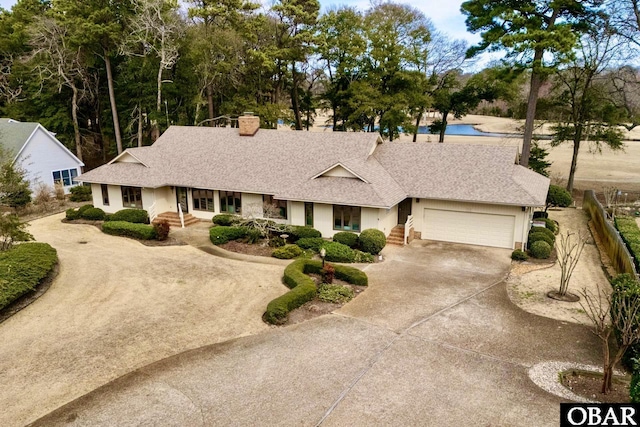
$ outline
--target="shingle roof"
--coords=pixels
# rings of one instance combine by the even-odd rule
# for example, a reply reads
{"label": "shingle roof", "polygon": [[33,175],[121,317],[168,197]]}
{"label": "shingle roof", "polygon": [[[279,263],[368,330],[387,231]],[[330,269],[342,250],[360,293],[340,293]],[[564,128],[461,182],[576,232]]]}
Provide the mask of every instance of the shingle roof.
{"label": "shingle roof", "polygon": [[39,123],[25,122],[21,122],[5,118],[0,118],[0,144],[11,153],[15,156],[22,148],[27,141],[29,137],[37,127]]}
{"label": "shingle roof", "polygon": [[[390,208],[407,197],[446,199],[528,206],[544,205],[549,180],[515,164],[516,152],[513,147],[389,142],[378,145],[378,134],[346,132],[288,132],[261,129],[254,137],[240,137],[236,128],[183,127],[172,125],[152,147],[133,148],[125,151],[144,164],[115,161],[81,175],[80,181],[155,188],[169,185],[266,194],[282,199]],[[339,163],[363,179],[322,176],[313,178]]]}

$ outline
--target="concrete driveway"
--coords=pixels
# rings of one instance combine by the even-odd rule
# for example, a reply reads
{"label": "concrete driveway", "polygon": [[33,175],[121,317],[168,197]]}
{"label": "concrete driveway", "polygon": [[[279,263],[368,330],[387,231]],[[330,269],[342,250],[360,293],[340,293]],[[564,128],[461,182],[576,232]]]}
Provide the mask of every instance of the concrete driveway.
{"label": "concrete driveway", "polygon": [[189,246],[148,247],[129,239],[105,235],[92,225],[62,224],[63,214],[33,221],[29,230],[37,240],[49,243],[57,249],[60,262],[60,273],[48,291],[30,306],[0,324],[0,426],[22,426],[112,380],[160,359],[202,346],[268,330],[261,317],[267,303],[288,290],[281,284],[282,266],[254,265],[214,257]]}
{"label": "concrete driveway", "polygon": [[416,242],[408,248],[388,248],[386,262],[367,267],[371,288],[338,312],[300,324],[197,349],[154,363],[108,384],[37,421],[37,426],[176,425],[327,425],[331,426],[408,425],[463,425],[524,426],[558,425],[560,399],[539,389],[528,379],[527,368],[540,361],[555,360],[598,363],[599,344],[585,327],[563,323],[526,313],[510,303],[502,279],[508,271],[510,251],[449,244]]}

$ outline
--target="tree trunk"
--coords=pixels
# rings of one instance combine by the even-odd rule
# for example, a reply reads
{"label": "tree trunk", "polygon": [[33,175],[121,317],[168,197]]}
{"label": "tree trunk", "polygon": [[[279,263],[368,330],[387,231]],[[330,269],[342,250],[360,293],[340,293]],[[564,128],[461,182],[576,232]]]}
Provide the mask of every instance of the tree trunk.
{"label": "tree trunk", "polygon": [[104,59],[106,68],[108,84],[108,88],[114,128],[114,132],[116,141],[118,155],[123,151],[123,149],[121,137],[119,125],[118,113],[117,108],[114,91],[114,86],[112,73],[110,60],[108,54],[105,49],[104,54]]}
{"label": "tree trunk", "polygon": [[575,173],[577,168],[577,161],[582,135],[583,127],[580,123],[580,125],[576,126],[576,131],[574,136],[573,147],[573,152],[572,159],[568,181],[566,189],[572,194],[573,189]]}
{"label": "tree trunk", "polygon": [[607,338],[603,340],[603,374],[604,372],[603,378],[603,382],[601,391],[604,395],[609,391],[610,387],[610,379],[612,372],[612,368],[610,365],[609,338],[608,334]]}
{"label": "tree trunk", "polygon": [[208,118],[210,119],[209,124],[210,128],[214,126],[214,123],[212,119],[215,117],[214,112],[213,91],[211,84],[207,84],[206,89],[207,100],[208,108]]}
{"label": "tree trunk", "polygon": [[138,108],[138,129],[137,133],[138,147],[142,147],[143,145],[143,126],[142,117],[143,119],[141,106],[139,103]]}
{"label": "tree trunk", "polygon": [[532,72],[530,84],[530,90],[527,103],[527,108],[523,141],[522,154],[520,158],[520,165],[527,167],[529,162],[531,143],[533,136],[534,123],[539,92],[543,81],[543,77],[539,71],[535,68],[541,66],[544,52],[543,48],[536,48],[534,56]]}
{"label": "tree trunk", "polygon": [[159,114],[161,112],[162,96],[162,73],[163,69],[161,65],[157,74],[157,92],[156,109]]}
{"label": "tree trunk", "polygon": [[79,160],[83,162],[81,139],[79,128],[77,112],[78,108],[77,101],[78,103],[78,90],[75,85],[72,85],[72,89],[73,93],[72,98],[72,114],[74,133],[75,142],[76,148],[76,154]]}
{"label": "tree trunk", "polygon": [[417,136],[419,128],[420,121],[423,114],[423,112],[420,112],[420,113],[416,119],[416,129],[413,134],[413,142],[417,142]]}
{"label": "tree trunk", "polygon": [[294,113],[296,130],[302,130],[301,116],[299,106],[299,99],[298,88],[297,73],[295,67],[295,62],[292,65],[292,94],[291,99],[293,111]]}
{"label": "tree trunk", "polygon": [[442,125],[440,130],[439,139],[439,143],[443,143],[444,141],[445,133],[447,125],[448,110],[444,112],[442,112]]}

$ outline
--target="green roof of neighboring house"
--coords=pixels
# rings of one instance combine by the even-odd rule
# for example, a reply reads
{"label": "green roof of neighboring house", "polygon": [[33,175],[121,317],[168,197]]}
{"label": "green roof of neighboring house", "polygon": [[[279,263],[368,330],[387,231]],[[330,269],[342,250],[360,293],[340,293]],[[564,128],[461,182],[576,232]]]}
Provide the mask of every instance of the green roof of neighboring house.
{"label": "green roof of neighboring house", "polygon": [[21,122],[5,118],[0,118],[0,145],[9,150],[15,157],[22,148],[38,125],[38,123],[28,122]]}

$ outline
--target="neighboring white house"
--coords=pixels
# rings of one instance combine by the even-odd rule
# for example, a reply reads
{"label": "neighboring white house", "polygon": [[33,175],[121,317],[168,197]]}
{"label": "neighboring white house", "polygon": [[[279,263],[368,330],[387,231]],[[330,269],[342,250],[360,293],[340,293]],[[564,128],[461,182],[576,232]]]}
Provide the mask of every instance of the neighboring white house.
{"label": "neighboring white house", "polygon": [[26,122],[20,122],[12,119],[0,118],[0,144],[14,156],[14,162],[25,169],[32,189],[40,182],[52,187],[57,180],[62,183],[67,194],[70,188],[79,183],[76,179],[82,172],[83,163],[47,130],[40,123]]}
{"label": "neighboring white house", "polygon": [[259,119],[252,115],[239,118],[239,128],[182,127],[172,125],[152,146],[128,149],[109,163],[80,176],[79,180],[92,184],[94,205],[112,213],[127,206],[146,209],[152,218],[164,212],[177,212],[178,207],[198,218],[209,220],[215,214],[226,212],[261,217],[264,205],[275,206],[280,222],[313,226],[327,238],[342,230],[358,232],[372,227],[389,235],[393,229],[413,223],[412,236],[419,238],[509,248],[521,248],[525,245],[534,207],[545,206],[549,179],[517,164],[518,153],[516,147],[446,144],[383,142],[377,134],[349,132],[291,132],[259,129]]}

